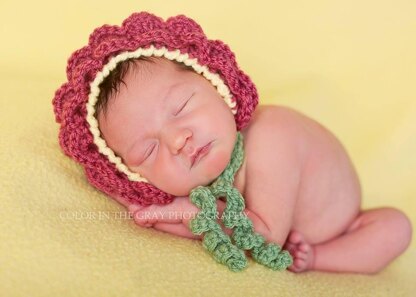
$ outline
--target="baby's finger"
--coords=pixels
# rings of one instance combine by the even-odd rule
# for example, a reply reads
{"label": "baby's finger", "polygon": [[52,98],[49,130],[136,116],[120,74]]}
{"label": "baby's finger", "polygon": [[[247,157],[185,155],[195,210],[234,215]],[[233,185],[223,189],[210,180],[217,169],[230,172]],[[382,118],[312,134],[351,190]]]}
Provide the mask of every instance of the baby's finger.
{"label": "baby's finger", "polygon": [[142,206],[137,204],[132,204],[128,206],[128,210],[130,214],[131,213],[132,215],[137,212],[137,211],[142,209],[145,208],[146,208],[146,206]]}
{"label": "baby's finger", "polygon": [[154,205],[147,207],[136,212],[139,218],[153,224],[157,222],[170,223],[182,223],[182,214],[180,209],[175,209],[174,206],[168,206],[170,205],[164,206]]}
{"label": "baby's finger", "polygon": [[157,224],[157,220],[149,216],[146,216],[139,212],[142,212],[140,211],[136,211],[133,216],[135,223],[143,227],[148,227],[146,228],[152,227],[156,222]]}
{"label": "baby's finger", "polygon": [[187,199],[180,197],[181,198],[176,198],[174,202],[169,204],[163,205],[152,205],[145,209],[140,211],[147,212],[149,216],[157,217],[159,222],[168,223],[180,223],[187,219],[191,219],[195,217],[200,210],[194,205],[190,204],[189,198]]}

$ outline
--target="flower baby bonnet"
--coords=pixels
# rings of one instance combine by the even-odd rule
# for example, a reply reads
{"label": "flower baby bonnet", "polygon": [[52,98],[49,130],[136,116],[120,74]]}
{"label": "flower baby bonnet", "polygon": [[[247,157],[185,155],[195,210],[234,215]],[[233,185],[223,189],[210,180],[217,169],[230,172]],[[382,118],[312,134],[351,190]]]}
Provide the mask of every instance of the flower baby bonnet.
{"label": "flower baby bonnet", "polygon": [[237,131],[237,140],[229,164],[217,179],[209,186],[199,186],[191,190],[189,195],[192,202],[201,209],[197,217],[191,221],[190,228],[195,235],[205,233],[203,244],[218,262],[225,264],[233,271],[240,271],[248,264],[243,250],[251,250],[254,260],[274,270],[283,270],[293,263],[289,253],[276,244],[266,244],[263,236],[254,232],[252,222],[244,216],[229,216],[224,221],[225,226],[234,229],[233,237],[235,246],[213,217],[207,216],[216,212],[216,200],[220,196],[227,196],[227,205],[224,214],[235,212],[241,214],[244,208],[244,199],[233,185],[234,176],[241,165],[244,153],[242,136],[240,131],[247,125],[258,102],[257,90],[250,78],[238,67],[235,56],[228,46],[221,41],[207,39],[201,27],[193,20],[183,15],[171,17],[165,21],[149,12],[132,13],[120,26],[104,25],[94,30],[87,45],[76,51],[69,57],[66,71],[68,80],[55,93],[53,104],[56,122],[60,123],[59,143],[65,154],[77,161],[83,166],[88,180],[92,185],[125,205],[138,204],[144,206],[152,204],[166,204],[172,202],[174,196],[159,189],[151,184],[137,172],[132,172],[106,143],[100,134],[95,106],[100,92],[100,85],[117,64],[131,58],[156,56],[183,63],[210,81],[229,107],[235,119]]}
{"label": "flower baby bonnet", "polygon": [[119,63],[128,59],[143,56],[162,57],[183,63],[202,75],[213,84],[229,107],[235,119],[237,131],[241,131],[247,125],[258,102],[258,94],[255,86],[248,76],[239,68],[234,54],[226,44],[219,40],[211,40],[207,38],[202,29],[195,21],[183,15],[171,17],[166,20],[147,12],[135,12],[123,21],[121,26],[104,25],[97,28],[90,34],[88,44],[72,53],[66,68],[67,81],[56,90],[52,103],[56,122],[60,124],[59,143],[64,153],[82,165],[88,180],[94,187],[113,197],[117,197],[120,202],[126,205],[137,204],[145,206],[153,204],[164,204],[172,202],[174,196],[164,192],[149,183],[145,178],[130,170],[105,142],[98,127],[98,119],[94,118],[95,106],[100,90],[99,85]]}

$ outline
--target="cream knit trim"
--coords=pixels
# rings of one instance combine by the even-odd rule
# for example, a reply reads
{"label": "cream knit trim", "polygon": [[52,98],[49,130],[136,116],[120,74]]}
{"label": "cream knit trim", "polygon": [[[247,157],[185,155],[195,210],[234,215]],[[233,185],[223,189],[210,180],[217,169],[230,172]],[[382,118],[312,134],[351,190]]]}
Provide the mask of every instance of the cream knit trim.
{"label": "cream knit trim", "polygon": [[109,62],[104,66],[102,71],[98,72],[94,80],[90,85],[90,92],[87,104],[87,121],[89,124],[89,129],[93,135],[94,141],[98,148],[99,152],[107,156],[110,162],[114,164],[118,170],[126,174],[130,181],[137,181],[149,183],[147,179],[132,171],[123,163],[120,157],[116,156],[112,149],[108,147],[104,139],[100,137],[100,131],[98,127],[98,120],[94,117],[95,109],[95,105],[97,101],[100,90],[99,85],[109,74],[116,67],[119,62],[124,61],[130,58],[137,58],[141,56],[154,56],[159,57],[163,56],[170,60],[175,60],[193,68],[198,74],[201,74],[210,81],[217,89],[219,93],[230,108],[233,114],[235,115],[237,111],[237,103],[232,101],[232,97],[228,88],[221,79],[218,74],[211,73],[206,66],[201,66],[196,59],[189,58],[188,54],[180,54],[180,50],[170,51],[164,47],[157,49],[152,45],[147,49],[140,48],[133,52],[123,52],[116,56],[111,58]]}

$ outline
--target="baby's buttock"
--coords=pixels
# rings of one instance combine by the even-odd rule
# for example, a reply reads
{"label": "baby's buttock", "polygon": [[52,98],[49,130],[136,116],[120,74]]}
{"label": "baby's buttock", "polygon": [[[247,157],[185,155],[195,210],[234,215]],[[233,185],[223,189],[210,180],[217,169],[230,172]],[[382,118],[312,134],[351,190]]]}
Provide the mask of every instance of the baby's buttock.
{"label": "baby's buttock", "polygon": [[315,244],[326,241],[342,234],[356,217],[359,214],[361,202],[361,189],[358,177],[355,169],[347,153],[342,145],[334,135],[316,122],[309,119],[305,119],[304,126],[306,142],[305,142],[307,155],[302,172],[301,182],[295,210],[293,220],[292,230],[296,230],[302,233],[311,244]]}

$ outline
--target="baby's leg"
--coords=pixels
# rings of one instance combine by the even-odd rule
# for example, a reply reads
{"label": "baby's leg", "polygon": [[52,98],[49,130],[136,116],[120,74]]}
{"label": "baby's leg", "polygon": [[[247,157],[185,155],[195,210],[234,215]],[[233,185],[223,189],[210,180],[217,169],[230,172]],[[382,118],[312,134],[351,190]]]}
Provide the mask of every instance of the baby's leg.
{"label": "baby's leg", "polygon": [[366,273],[371,274],[379,272],[394,259],[407,249],[411,241],[412,233],[412,228],[411,223],[404,213],[394,208],[378,208],[361,212],[346,231],[337,238],[313,246],[313,263],[311,269],[324,271],[341,272]]}

